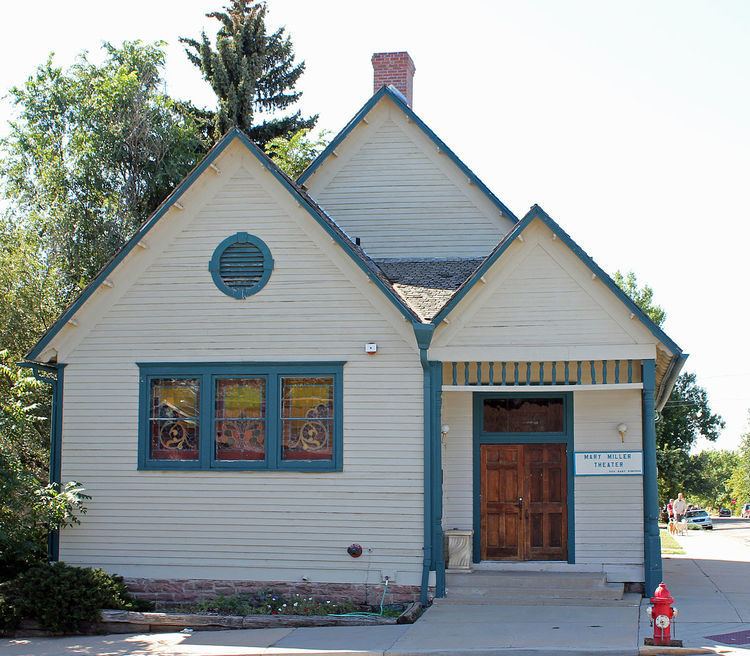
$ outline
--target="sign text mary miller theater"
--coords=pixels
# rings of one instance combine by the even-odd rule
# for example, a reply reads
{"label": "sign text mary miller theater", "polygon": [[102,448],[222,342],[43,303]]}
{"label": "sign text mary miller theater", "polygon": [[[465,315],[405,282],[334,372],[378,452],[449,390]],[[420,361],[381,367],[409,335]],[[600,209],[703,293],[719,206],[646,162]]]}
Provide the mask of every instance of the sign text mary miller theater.
{"label": "sign text mary miller theater", "polygon": [[575,476],[614,475],[642,475],[642,469],[643,455],[641,451],[601,451],[597,452],[575,452]]}

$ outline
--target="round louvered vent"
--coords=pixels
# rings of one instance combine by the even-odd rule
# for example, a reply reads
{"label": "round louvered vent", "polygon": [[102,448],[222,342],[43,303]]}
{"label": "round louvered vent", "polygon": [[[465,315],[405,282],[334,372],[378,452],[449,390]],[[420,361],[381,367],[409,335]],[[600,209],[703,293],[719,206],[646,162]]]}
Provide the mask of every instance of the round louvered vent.
{"label": "round louvered vent", "polygon": [[209,264],[209,269],[216,285],[221,291],[230,296],[241,299],[256,293],[265,285],[270,277],[273,267],[273,260],[266,244],[260,238],[241,232],[226,239],[217,247]]}

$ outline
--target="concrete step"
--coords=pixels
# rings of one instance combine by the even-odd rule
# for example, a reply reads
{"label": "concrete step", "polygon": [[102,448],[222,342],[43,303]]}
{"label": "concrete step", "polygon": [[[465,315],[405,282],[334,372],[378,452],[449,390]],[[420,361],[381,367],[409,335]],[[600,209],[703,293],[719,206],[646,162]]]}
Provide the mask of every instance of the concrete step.
{"label": "concrete step", "polygon": [[605,575],[601,573],[569,573],[547,572],[474,571],[469,573],[448,573],[446,579],[447,585],[455,589],[465,587],[518,588],[538,590],[561,589],[585,589],[601,587],[605,585],[606,581]]}
{"label": "concrete step", "polygon": [[607,583],[605,575],[598,573],[587,573],[474,571],[469,573],[449,573],[446,578],[446,599],[452,602],[461,603],[497,604],[514,603],[564,604],[570,602],[615,602],[623,599],[624,587],[622,583]]}
{"label": "concrete step", "polygon": [[586,607],[638,607],[641,600],[641,595],[633,593],[628,593],[619,598],[607,599],[573,598],[556,598],[533,595],[518,594],[512,597],[483,597],[457,598],[453,596],[435,599],[432,601],[434,606],[486,606],[511,607],[526,606],[533,607],[537,606]]}
{"label": "concrete step", "polygon": [[614,600],[622,599],[623,593],[623,584],[608,584],[600,587],[584,589],[567,588],[553,589],[531,589],[520,587],[499,588],[477,587],[466,587],[456,588],[447,586],[446,591],[447,598],[454,600],[468,600],[475,599],[497,601],[508,599],[525,600],[545,599]]}

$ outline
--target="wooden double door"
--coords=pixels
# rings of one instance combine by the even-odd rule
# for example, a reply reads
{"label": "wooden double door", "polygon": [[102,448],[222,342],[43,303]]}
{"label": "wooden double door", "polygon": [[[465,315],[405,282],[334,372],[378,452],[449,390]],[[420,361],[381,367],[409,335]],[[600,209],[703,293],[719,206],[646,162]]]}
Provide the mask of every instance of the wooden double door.
{"label": "wooden double door", "polygon": [[486,560],[567,560],[567,473],[565,444],[484,444],[480,446],[481,460],[480,465],[481,559]]}

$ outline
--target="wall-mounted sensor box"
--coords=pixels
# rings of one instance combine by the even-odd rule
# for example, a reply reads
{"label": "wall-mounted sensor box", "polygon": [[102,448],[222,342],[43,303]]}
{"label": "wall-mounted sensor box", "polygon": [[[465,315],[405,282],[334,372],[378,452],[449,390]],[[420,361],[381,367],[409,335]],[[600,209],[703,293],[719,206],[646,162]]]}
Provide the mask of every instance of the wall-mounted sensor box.
{"label": "wall-mounted sensor box", "polygon": [[365,352],[370,355],[375,354],[377,353],[378,347],[376,343],[367,343],[365,346]]}

